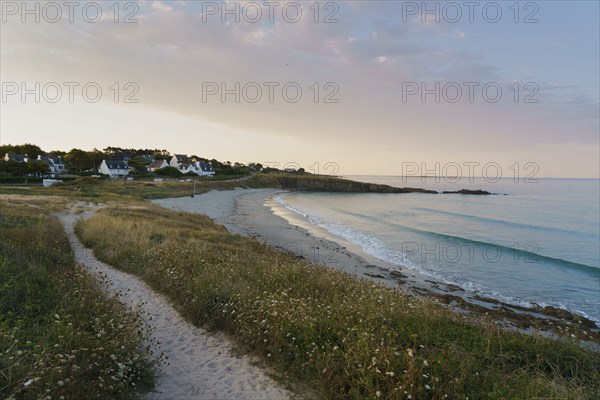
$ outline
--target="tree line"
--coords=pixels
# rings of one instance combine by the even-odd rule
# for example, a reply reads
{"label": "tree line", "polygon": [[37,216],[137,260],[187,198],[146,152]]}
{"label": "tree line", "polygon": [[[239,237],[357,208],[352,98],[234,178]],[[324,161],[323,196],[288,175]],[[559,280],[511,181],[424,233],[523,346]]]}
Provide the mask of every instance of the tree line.
{"label": "tree line", "polygon": [[[146,167],[150,162],[145,156],[149,156],[155,160],[171,160],[172,154],[165,149],[135,148],[125,148],[110,146],[100,150],[95,148],[90,151],[74,148],[68,151],[55,150],[46,151],[34,144],[27,143],[18,145],[0,145],[0,175],[9,176],[44,176],[50,172],[48,166],[43,162],[36,161],[39,155],[47,155],[51,157],[61,157],[70,173],[76,174],[91,173],[96,173],[102,161],[125,155],[129,158],[128,163],[139,174],[146,174]],[[244,173],[251,171],[260,171],[263,166],[259,163],[251,163],[247,165],[239,162],[221,161],[193,155],[189,157],[202,161],[211,163],[217,174],[230,175]],[[6,153],[13,154],[27,155],[29,161],[26,163],[4,160]]]}

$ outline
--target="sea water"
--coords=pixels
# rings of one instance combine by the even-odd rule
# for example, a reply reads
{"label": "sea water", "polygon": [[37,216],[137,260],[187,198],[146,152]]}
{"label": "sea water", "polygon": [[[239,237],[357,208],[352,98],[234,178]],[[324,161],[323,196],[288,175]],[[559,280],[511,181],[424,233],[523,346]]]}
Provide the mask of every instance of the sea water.
{"label": "sea water", "polygon": [[532,183],[503,178],[496,182],[488,182],[482,179],[461,180],[455,183],[443,178],[415,178],[380,176],[348,176],[349,179],[401,187],[418,187],[435,190],[484,189],[497,195],[344,193],[316,193],[296,192],[283,195],[275,199],[276,203],[292,211],[309,225],[318,225],[333,235],[357,245],[365,252],[404,269],[410,269],[443,282],[460,286],[467,291],[521,306],[548,305],[568,310],[600,323],[600,181],[596,179],[539,179]]}

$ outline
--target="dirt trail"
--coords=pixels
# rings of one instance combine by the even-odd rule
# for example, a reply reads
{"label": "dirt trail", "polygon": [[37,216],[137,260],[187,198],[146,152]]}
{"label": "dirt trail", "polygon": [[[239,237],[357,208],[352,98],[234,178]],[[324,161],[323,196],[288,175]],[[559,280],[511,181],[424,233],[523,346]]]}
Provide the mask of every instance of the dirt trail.
{"label": "dirt trail", "polygon": [[148,342],[154,345],[155,353],[165,355],[167,363],[162,363],[159,368],[155,391],[147,394],[146,399],[171,399],[175,400],[200,399],[270,399],[275,400],[292,398],[292,394],[281,388],[260,369],[252,365],[247,358],[238,358],[231,355],[229,342],[224,338],[209,334],[184,320],[162,295],[156,293],[137,277],[120,271],[97,260],[91,250],[83,246],[74,232],[74,225],[79,218],[87,218],[99,208],[91,205],[76,204],[69,212],[57,214],[64,226],[75,255],[76,261],[87,268],[93,275],[107,277],[106,291],[110,294],[119,294],[119,298],[125,305],[134,310],[140,310],[145,324],[152,328]]}

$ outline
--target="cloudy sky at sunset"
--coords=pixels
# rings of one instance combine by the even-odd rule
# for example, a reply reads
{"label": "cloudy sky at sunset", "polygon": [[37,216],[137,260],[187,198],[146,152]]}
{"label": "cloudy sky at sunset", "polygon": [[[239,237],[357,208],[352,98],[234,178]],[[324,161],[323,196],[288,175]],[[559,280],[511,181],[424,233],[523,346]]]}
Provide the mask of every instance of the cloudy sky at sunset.
{"label": "cloudy sky at sunset", "polygon": [[[230,161],[296,163],[307,168],[315,163],[336,162],[341,174],[402,174],[402,162],[433,163],[497,162],[510,177],[509,165],[537,162],[540,177],[599,177],[599,106],[599,3],[595,1],[568,1],[510,2],[498,2],[486,7],[487,1],[471,10],[461,2],[429,2],[428,9],[439,8],[438,22],[433,14],[421,15],[421,2],[382,1],[294,2],[276,1],[256,15],[257,2],[226,2],[176,1],[102,2],[102,17],[93,22],[98,10],[82,1],[74,7],[72,23],[67,8],[61,5],[62,18],[55,18],[58,8],[39,3],[40,21],[35,22],[35,2],[28,2],[34,14],[23,14],[21,2],[2,1],[1,36],[1,144],[36,143],[46,150],[113,146],[162,149]],[[31,90],[40,83],[39,104],[33,94],[22,96],[23,84]],[[89,102],[95,87],[103,89],[98,102]],[[82,96],[82,86],[94,82],[87,99]],[[66,82],[73,82],[74,96],[71,103]],[[62,87],[62,97],[54,103],[56,86]],[[225,6],[235,11],[224,16]],[[230,91],[222,98],[222,85]],[[124,102],[127,95],[138,103]],[[421,88],[431,90],[422,98]]]}

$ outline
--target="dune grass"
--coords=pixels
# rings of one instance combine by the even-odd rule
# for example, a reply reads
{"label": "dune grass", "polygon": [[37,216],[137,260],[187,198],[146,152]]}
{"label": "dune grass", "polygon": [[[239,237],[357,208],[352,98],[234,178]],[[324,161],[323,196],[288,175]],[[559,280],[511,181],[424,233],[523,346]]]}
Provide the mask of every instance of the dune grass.
{"label": "dune grass", "polygon": [[[151,179],[147,178],[132,181],[116,180],[101,180],[89,177],[82,177],[62,184],[46,188],[39,185],[0,185],[0,195],[5,194],[56,196],[78,200],[100,202],[164,198],[188,196],[194,192],[194,184],[189,176],[178,179],[166,179],[161,182],[155,182]],[[267,172],[269,173],[255,173],[251,175],[231,179],[195,178],[195,190],[197,195],[212,190],[226,190],[238,187],[325,191],[348,192],[361,192],[378,191],[372,188],[382,185],[367,184],[325,175],[315,175],[307,173]]]}
{"label": "dune grass", "polygon": [[600,354],[583,350],[567,337],[556,341],[533,335],[524,335],[499,329],[492,320],[482,317],[478,320],[459,315],[441,304],[404,295],[393,289],[358,280],[349,275],[317,266],[249,239],[230,234],[203,216],[170,211],[146,203],[138,206],[114,206],[77,225],[78,236],[105,262],[140,276],[156,290],[165,294],[186,318],[195,324],[228,333],[236,342],[240,350],[256,356],[275,371],[282,382],[297,382],[318,398],[339,399],[379,398],[384,399],[524,399],[536,398],[595,399],[600,390]]}
{"label": "dune grass", "polygon": [[37,198],[31,198],[31,204],[27,204],[27,198],[17,201],[13,198],[11,202],[0,201],[0,350],[0,399],[134,399],[140,392],[150,389],[153,383],[152,365],[146,360],[147,350],[141,348],[143,330],[138,314],[127,312],[116,299],[108,299],[98,288],[98,282],[76,265],[62,225],[44,210],[52,205]]}

